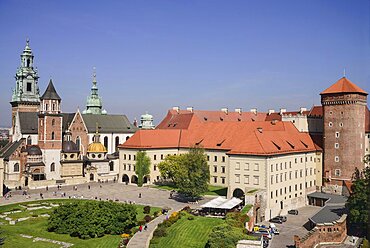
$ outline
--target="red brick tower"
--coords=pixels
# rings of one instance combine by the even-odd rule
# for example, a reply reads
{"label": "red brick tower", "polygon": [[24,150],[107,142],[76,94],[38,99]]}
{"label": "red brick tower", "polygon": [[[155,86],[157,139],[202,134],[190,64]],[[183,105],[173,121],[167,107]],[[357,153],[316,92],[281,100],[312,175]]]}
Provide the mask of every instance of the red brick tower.
{"label": "red brick tower", "polygon": [[323,176],[326,190],[341,193],[341,187],[345,181],[351,180],[352,175],[356,167],[360,169],[364,168],[363,159],[364,155],[365,133],[365,118],[367,102],[367,93],[356,85],[351,82],[347,78],[343,77],[327,89],[320,93],[321,97],[321,102],[323,107],[324,143],[324,163]]}
{"label": "red brick tower", "polygon": [[51,79],[45,92],[41,98],[41,106],[39,114],[38,125],[39,145],[42,150],[48,149],[55,150],[62,150],[62,118],[61,111],[60,107],[61,99],[57,93]]}

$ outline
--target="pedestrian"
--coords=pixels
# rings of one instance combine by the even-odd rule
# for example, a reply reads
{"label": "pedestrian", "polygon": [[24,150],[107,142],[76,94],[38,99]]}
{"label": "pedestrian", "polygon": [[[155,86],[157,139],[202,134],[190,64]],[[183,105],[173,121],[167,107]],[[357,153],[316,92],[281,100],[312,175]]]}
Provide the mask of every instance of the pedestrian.
{"label": "pedestrian", "polygon": [[141,233],[143,228],[141,224],[139,227],[139,230]]}
{"label": "pedestrian", "polygon": [[49,188],[47,187],[49,186],[46,186],[46,190],[47,192]]}
{"label": "pedestrian", "polygon": [[40,198],[43,199],[43,195],[40,191]]}
{"label": "pedestrian", "polygon": [[88,189],[90,190],[90,185],[88,185]]}
{"label": "pedestrian", "polygon": [[142,194],[140,192],[138,197],[141,198],[142,196]]}
{"label": "pedestrian", "polygon": [[100,183],[100,188],[102,188],[102,185]]}
{"label": "pedestrian", "polygon": [[145,224],[144,229],[144,231],[146,231],[148,227],[147,224]]}

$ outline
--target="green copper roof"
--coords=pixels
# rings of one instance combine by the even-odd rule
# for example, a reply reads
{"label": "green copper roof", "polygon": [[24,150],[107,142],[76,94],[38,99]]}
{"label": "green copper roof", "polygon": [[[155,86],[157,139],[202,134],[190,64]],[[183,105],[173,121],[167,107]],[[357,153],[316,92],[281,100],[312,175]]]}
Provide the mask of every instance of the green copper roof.
{"label": "green copper roof", "polygon": [[100,115],[103,114],[107,114],[107,111],[102,109],[102,101],[101,97],[99,97],[95,71],[94,70],[93,77],[93,84],[91,90],[90,96],[87,97],[86,109],[83,112],[83,114],[96,114]]}

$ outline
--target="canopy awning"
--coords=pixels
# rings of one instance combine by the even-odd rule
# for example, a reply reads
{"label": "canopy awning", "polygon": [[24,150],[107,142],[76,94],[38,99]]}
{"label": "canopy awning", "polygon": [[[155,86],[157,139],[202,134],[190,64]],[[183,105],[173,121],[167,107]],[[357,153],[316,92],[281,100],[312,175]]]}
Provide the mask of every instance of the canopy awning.
{"label": "canopy awning", "polygon": [[243,200],[234,197],[231,199],[227,199],[224,197],[222,197],[220,196],[202,205],[201,207],[206,208],[226,209],[231,209],[235,207],[241,203],[242,201]]}

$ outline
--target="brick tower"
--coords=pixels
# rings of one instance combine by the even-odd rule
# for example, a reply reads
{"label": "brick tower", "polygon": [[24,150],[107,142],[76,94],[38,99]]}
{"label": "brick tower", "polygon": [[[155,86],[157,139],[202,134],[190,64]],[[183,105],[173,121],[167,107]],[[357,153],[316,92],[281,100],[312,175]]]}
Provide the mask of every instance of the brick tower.
{"label": "brick tower", "polygon": [[367,93],[345,77],[343,77],[327,89],[320,93],[321,97],[321,102],[323,107],[324,143],[324,163],[323,176],[325,184],[325,190],[334,193],[341,193],[344,181],[350,181],[355,168],[364,169],[363,159],[364,155],[365,133],[365,118],[367,102]]}
{"label": "brick tower", "polygon": [[60,160],[60,152],[62,149],[62,117],[60,105],[61,99],[57,93],[51,79],[46,90],[40,99],[41,99],[41,103],[40,110],[38,117],[38,144],[44,155],[45,167],[46,175],[47,179],[55,179],[59,178]]}

